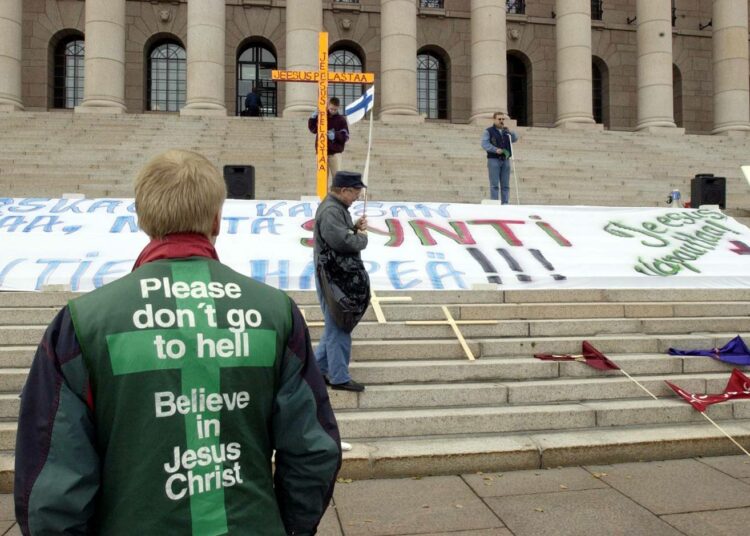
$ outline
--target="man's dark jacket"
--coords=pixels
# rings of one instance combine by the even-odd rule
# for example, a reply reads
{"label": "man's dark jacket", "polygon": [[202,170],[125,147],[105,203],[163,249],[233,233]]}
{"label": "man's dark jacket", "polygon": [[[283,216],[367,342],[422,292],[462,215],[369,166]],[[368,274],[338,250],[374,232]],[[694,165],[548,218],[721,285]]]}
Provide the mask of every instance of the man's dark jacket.
{"label": "man's dark jacket", "polygon": [[[345,146],[349,139],[349,130],[348,123],[345,116],[338,114],[333,115],[326,111],[328,120],[328,130],[334,130],[334,140],[328,140],[328,155],[343,153]],[[317,149],[317,140],[318,116],[309,118],[308,123],[308,128],[312,133],[316,134],[315,146]]]}

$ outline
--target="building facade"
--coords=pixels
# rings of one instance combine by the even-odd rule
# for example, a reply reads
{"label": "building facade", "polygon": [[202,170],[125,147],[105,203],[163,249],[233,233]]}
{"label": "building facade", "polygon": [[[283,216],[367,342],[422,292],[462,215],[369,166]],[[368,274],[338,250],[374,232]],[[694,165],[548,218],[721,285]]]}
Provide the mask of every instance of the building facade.
{"label": "building facade", "polygon": [[[591,126],[627,130],[685,129],[693,133],[750,132],[750,76],[748,72],[748,0],[116,0],[1,0],[0,5],[0,110],[74,110],[79,113],[163,113],[240,115],[245,95],[254,87],[260,92],[264,116],[307,114],[315,103],[315,85],[277,84],[270,80],[271,69],[317,70],[317,32],[329,32],[330,69],[350,72],[365,71],[376,74],[377,98],[376,112],[384,119],[407,121],[436,120],[486,123],[494,110],[506,111],[523,126]],[[360,95],[361,86],[333,86],[330,92],[348,102]]]}

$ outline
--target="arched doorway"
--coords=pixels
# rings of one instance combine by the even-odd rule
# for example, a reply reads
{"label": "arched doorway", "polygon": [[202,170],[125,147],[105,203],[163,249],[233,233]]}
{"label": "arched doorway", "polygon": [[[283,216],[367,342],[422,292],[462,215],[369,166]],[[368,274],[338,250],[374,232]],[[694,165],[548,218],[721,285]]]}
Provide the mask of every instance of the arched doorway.
{"label": "arched doorway", "polygon": [[419,114],[423,115],[428,119],[448,119],[448,69],[443,56],[433,49],[426,48],[419,51],[417,57],[417,86],[418,108]]}
{"label": "arched doorway", "polygon": [[592,112],[595,122],[609,128],[610,124],[609,105],[609,73],[607,65],[601,58],[594,56],[592,59]]}
{"label": "arched doorway", "polygon": [[237,57],[236,110],[236,115],[240,115],[244,107],[245,96],[255,87],[259,90],[262,104],[261,110],[262,116],[277,116],[277,84],[271,78],[271,71],[277,68],[277,56],[270,43],[263,41],[251,39],[239,49]]}
{"label": "arched doorway", "polygon": [[529,95],[529,78],[526,63],[517,53],[507,53],[507,87],[508,113],[511,118],[517,121],[518,126],[528,126],[530,122],[529,103],[528,99]]}
{"label": "arched doorway", "polygon": [[81,104],[84,97],[84,88],[85,72],[84,68],[85,50],[84,36],[76,31],[59,40],[54,46],[54,55],[52,77],[52,107],[60,109],[72,109]]}

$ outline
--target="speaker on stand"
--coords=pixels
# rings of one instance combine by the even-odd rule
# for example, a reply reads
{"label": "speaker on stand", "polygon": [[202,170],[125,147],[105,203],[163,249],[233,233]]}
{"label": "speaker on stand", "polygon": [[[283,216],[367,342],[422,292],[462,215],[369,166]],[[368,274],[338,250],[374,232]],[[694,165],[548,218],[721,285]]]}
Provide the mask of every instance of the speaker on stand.
{"label": "speaker on stand", "polygon": [[254,167],[249,165],[225,165],[223,169],[225,183],[227,190],[227,195],[228,199],[255,199],[255,176]]}
{"label": "speaker on stand", "polygon": [[703,174],[697,174],[691,181],[691,207],[698,208],[703,205],[717,205],[722,209],[726,208],[726,177],[716,177],[712,174],[705,173]]}

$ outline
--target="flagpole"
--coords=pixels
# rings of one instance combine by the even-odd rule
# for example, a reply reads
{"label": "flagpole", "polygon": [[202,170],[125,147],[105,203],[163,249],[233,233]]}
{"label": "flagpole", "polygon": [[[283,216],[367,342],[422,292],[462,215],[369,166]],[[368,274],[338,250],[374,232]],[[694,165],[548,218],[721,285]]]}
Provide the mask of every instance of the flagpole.
{"label": "flagpole", "polygon": [[658,400],[658,398],[650,391],[634,378],[621,368],[620,369],[619,363],[617,366],[622,373],[639,387],[651,396],[654,400]]}
{"label": "flagpole", "polygon": [[[610,360],[616,367],[616,368],[630,380],[655,400],[659,400],[656,396],[644,386],[629,374],[618,364],[611,360]],[[586,363],[586,358],[584,354],[570,356],[584,363]]]}
{"label": "flagpole", "polygon": [[720,426],[704,412],[700,412],[703,416],[721,432],[741,450],[745,454],[750,457],[750,453],[740,444],[732,437]]}
{"label": "flagpole", "polygon": [[[703,411],[698,412],[706,419],[734,444],[745,454],[750,457],[750,452],[749,452],[720,426]],[[651,396],[655,400],[659,399],[650,391],[641,384],[634,378],[621,368],[619,368],[620,371],[637,385]]]}
{"label": "flagpole", "polygon": [[[366,217],[368,193],[369,189],[369,173],[371,149],[372,143],[373,121],[373,117],[374,101],[373,106],[370,111],[369,123],[368,144],[367,152],[363,175],[363,181],[366,187],[365,190],[365,194],[363,210],[363,216]],[[374,100],[374,91],[373,93],[373,102]]]}

